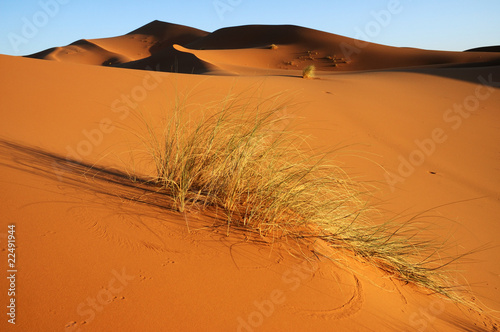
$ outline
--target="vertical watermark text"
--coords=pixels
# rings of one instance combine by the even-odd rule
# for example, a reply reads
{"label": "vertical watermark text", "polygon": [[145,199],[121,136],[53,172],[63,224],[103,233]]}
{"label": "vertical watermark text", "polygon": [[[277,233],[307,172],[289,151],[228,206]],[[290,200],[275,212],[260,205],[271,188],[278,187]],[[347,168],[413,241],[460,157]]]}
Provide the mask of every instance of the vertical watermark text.
{"label": "vertical watermark text", "polygon": [[16,324],[16,280],[17,276],[16,249],[16,228],[15,224],[10,224],[12,225],[8,225],[7,242],[8,246],[7,251],[7,278],[9,282],[9,287],[7,293],[9,301],[8,302],[7,309],[8,323],[12,324]]}

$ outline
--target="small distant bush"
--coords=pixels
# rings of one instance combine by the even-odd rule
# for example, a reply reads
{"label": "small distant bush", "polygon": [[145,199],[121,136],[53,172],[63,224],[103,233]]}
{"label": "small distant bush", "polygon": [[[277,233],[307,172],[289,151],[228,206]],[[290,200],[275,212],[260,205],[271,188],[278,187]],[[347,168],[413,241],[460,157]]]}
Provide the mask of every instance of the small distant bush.
{"label": "small distant bush", "polygon": [[314,65],[309,65],[303,69],[302,76],[304,78],[313,78],[315,75],[315,71],[316,69]]}

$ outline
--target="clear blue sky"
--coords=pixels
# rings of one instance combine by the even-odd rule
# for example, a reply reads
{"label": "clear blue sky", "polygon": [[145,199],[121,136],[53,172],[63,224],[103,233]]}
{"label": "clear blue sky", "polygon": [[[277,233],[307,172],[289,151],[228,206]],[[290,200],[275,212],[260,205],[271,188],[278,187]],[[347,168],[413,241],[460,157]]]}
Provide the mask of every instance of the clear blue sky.
{"label": "clear blue sky", "polygon": [[210,32],[223,27],[250,24],[293,24],[387,45],[459,51],[475,47],[500,44],[500,0],[373,0],[369,1],[329,0],[290,0],[284,1],[262,0],[148,0],[135,1],[124,0],[1,0],[0,5],[0,54],[21,55],[34,53],[55,46],[63,46],[79,39],[109,37],[125,34],[153,20],[158,20],[191,26]]}

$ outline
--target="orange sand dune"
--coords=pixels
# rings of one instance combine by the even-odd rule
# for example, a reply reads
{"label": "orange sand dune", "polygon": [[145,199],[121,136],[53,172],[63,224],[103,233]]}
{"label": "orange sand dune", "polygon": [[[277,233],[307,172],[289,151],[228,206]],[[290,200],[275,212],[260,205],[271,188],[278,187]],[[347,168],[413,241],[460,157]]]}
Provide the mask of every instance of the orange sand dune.
{"label": "orange sand dune", "polygon": [[188,52],[184,52],[173,46],[169,46],[145,58],[121,64],[116,66],[123,68],[161,71],[194,74],[200,74],[209,72],[213,73],[218,70],[218,66],[202,59]]}
{"label": "orange sand dune", "polygon": [[[4,316],[0,324],[1,331],[423,331],[497,331],[500,293],[499,232],[500,197],[499,148],[500,67],[485,63],[497,59],[498,54],[439,52],[368,45],[350,62],[328,69],[318,57],[335,50],[345,37],[292,26],[227,28],[211,34],[190,28],[154,22],[122,37],[83,41],[66,48],[48,50],[32,57],[49,59],[58,55],[58,62],[0,55],[1,88],[0,143],[1,218],[0,235],[2,270],[7,271],[7,226],[16,224],[16,325],[9,324]],[[471,289],[468,299],[478,304],[483,311],[471,311],[418,287],[391,279],[387,273],[351,259],[344,259],[320,240],[300,249],[292,243],[274,242],[241,230],[213,227],[210,216],[197,211],[178,213],[165,209],[167,199],[147,186],[130,183],[127,174],[153,175],[153,165],[140,138],[148,134],[139,115],[156,125],[169,116],[173,104],[182,99],[192,108],[223,100],[229,93],[258,102],[278,95],[288,106],[284,113],[297,121],[296,130],[313,137],[311,148],[340,149],[335,161],[352,177],[378,186],[371,202],[379,209],[378,222],[394,218],[403,222],[417,215],[431,227],[430,237],[447,240],[453,255],[481,249],[464,260],[452,263],[453,277]],[[299,79],[302,64],[315,63],[320,69],[316,79]],[[313,57],[297,61],[299,67],[282,67],[281,61],[290,56]],[[0,281],[2,303],[8,303],[9,279]],[[112,55],[119,59],[107,68],[98,62]],[[175,70],[206,75],[158,72]],[[336,73],[342,67],[358,71]],[[484,65],[451,66],[476,62]],[[376,67],[388,70],[359,71]],[[80,52],[64,54],[78,47]]]}
{"label": "orange sand dune", "polygon": [[[297,67],[301,69],[310,64],[314,64],[319,70],[338,71],[367,70],[455,63],[486,62],[494,59],[498,60],[500,55],[470,54],[465,54],[461,52],[448,52],[390,47],[357,40],[316,30],[291,25],[277,26],[260,26],[256,25],[226,28],[216,31],[187,45],[187,47],[197,50],[203,49],[210,50],[227,50],[255,48],[268,49],[270,45],[274,44],[278,46],[279,61],[271,61],[273,68],[282,68],[293,69]],[[259,57],[263,62],[261,67],[269,67],[269,59],[277,59],[276,55],[271,52],[267,52],[268,56],[263,55]],[[235,53],[231,53],[233,61],[248,58]],[[280,52],[280,47],[284,48]],[[213,56],[217,57],[218,53]]]}
{"label": "orange sand dune", "polygon": [[[45,51],[28,56],[36,58],[137,69],[145,69],[157,66],[161,71],[187,73],[221,72],[221,68],[227,69],[226,73],[253,74],[247,68],[300,70],[313,63],[320,71],[352,71],[421,66],[496,62],[500,61],[500,55],[486,52],[450,52],[391,47],[370,43],[316,30],[290,25],[269,26],[265,25],[254,25],[225,28],[211,33],[158,21],[154,21],[124,36],[76,42],[80,44],[87,42],[87,47],[73,45]],[[273,43],[278,48],[271,50]],[[262,74],[261,70],[253,73]],[[181,47],[173,47],[176,43]]]}
{"label": "orange sand dune", "polygon": [[81,40],[64,47],[58,47],[27,56],[28,57],[60,61],[108,66],[121,64],[145,58],[157,52],[170,47],[174,44],[178,43],[183,44],[187,43],[207,35],[208,33],[194,28],[157,21],[154,21],[123,36],[98,39]]}

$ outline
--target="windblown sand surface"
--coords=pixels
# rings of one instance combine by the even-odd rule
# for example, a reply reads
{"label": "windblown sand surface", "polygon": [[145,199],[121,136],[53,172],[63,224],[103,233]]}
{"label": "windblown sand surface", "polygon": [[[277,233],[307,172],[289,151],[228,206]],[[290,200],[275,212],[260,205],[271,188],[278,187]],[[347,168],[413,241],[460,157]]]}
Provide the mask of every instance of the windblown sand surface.
{"label": "windblown sand surface", "polygon": [[[24,58],[0,55],[1,90],[0,151],[2,270],[7,271],[7,225],[16,224],[16,305],[16,326],[8,324],[4,312],[0,330],[15,331],[497,331],[500,293],[499,232],[500,198],[500,52],[439,52],[362,43],[344,37],[293,26],[248,26],[223,29],[212,33],[155,21],[126,35],[114,38],[83,40]],[[176,97],[186,98],[193,107],[221,100],[230,93],[254,100],[266,100],[280,92],[280,99],[289,104],[286,112],[297,121],[297,129],[312,136],[312,147],[326,149],[341,147],[336,160],[351,177],[375,184],[379,189],[371,200],[381,213],[378,221],[398,218],[403,222],[417,215],[433,227],[430,235],[448,242],[448,253],[458,254],[481,249],[465,259],[450,265],[458,281],[468,286],[482,313],[463,308],[413,285],[394,281],[381,271],[355,260],[331,261],[323,256],[336,256],[321,240],[300,254],[281,242],[274,245],[242,231],[210,228],[211,217],[195,211],[181,214],[162,210],[162,198],[145,189],[133,187],[120,172],[151,174],[152,166],[139,136],[146,135],[138,114],[156,123],[168,116]],[[301,70],[310,63],[317,67],[317,79],[301,79]],[[2,304],[7,304],[8,279],[0,281]],[[137,202],[141,197],[150,197],[147,205]]]}

